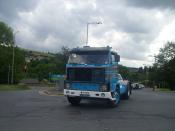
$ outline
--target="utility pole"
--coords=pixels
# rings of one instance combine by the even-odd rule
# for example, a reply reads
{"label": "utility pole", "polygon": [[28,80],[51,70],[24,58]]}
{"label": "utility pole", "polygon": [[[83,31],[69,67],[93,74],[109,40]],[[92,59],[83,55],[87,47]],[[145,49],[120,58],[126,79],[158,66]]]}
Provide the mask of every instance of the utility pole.
{"label": "utility pole", "polygon": [[10,84],[10,66],[9,64],[8,71],[8,84]]}
{"label": "utility pole", "polygon": [[11,80],[11,84],[15,83],[14,82],[14,64],[15,60],[14,62],[15,54],[15,35],[20,31],[17,31],[13,33],[13,40],[12,49],[13,47],[12,54],[12,65],[11,69],[12,71]]}
{"label": "utility pole", "polygon": [[90,22],[92,23],[87,23],[87,33],[86,42],[86,46],[88,46],[88,37],[89,25],[92,24],[102,24],[102,22]]}

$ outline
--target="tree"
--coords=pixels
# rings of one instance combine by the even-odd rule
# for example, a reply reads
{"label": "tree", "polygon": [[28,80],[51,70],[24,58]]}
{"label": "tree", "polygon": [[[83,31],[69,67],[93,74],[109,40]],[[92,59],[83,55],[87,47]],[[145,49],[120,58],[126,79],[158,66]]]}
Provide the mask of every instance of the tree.
{"label": "tree", "polygon": [[143,71],[143,68],[142,67],[138,68],[138,71],[132,71],[131,68],[120,65],[118,65],[118,69],[120,74],[121,74],[123,78],[131,81],[132,82],[144,82],[142,81],[146,80],[146,75]]}
{"label": "tree", "polygon": [[159,53],[156,57],[156,61],[151,70],[150,75],[151,80],[155,82],[156,84],[160,85],[162,83],[166,83],[163,85],[168,85],[169,88],[173,90],[175,90],[175,74],[174,76],[175,72],[175,43],[173,42],[167,42],[167,43],[164,47],[160,49]]}
{"label": "tree", "polygon": [[164,80],[169,84],[169,88],[172,90],[175,90],[175,58],[172,59],[168,62],[164,64],[162,74],[165,74],[163,75],[167,77],[164,77]]}
{"label": "tree", "polygon": [[68,47],[64,46],[61,48],[61,53],[60,53],[63,57],[64,62],[66,63],[69,57],[69,55],[70,49]]}
{"label": "tree", "polygon": [[120,74],[122,75],[123,79],[129,79],[130,77],[130,73],[128,68],[124,66],[120,65],[118,65],[118,69]]}
{"label": "tree", "polygon": [[[3,22],[0,22],[0,83],[7,83],[8,81],[11,77],[11,68],[8,67],[11,67],[12,59],[12,46],[11,46],[13,43],[13,29]],[[25,60],[24,51],[17,47],[15,47],[15,55],[14,72],[14,81],[17,83],[23,76],[23,67]]]}
{"label": "tree", "polygon": [[60,52],[59,52],[56,54],[52,54],[52,56],[50,57],[44,58],[40,60],[33,60],[29,63],[28,64],[27,77],[38,78],[39,80],[48,79],[49,79],[49,74],[65,74],[65,70],[66,64],[68,60],[69,54],[69,48],[65,47],[62,47]]}
{"label": "tree", "polygon": [[[12,60],[12,47],[8,47],[4,45],[0,45],[0,64],[1,62],[0,67],[0,83],[7,83],[8,81],[8,77],[10,78],[12,78],[8,76],[11,76],[11,68],[10,69],[9,66],[11,67]],[[17,47],[15,47],[15,55],[14,72],[14,79],[15,83],[19,82],[19,81],[23,76],[23,67],[25,62],[25,58],[24,51],[20,49]]]}
{"label": "tree", "polygon": [[13,42],[13,29],[3,22],[0,21],[0,44],[9,45],[11,45]]}
{"label": "tree", "polygon": [[167,42],[167,43],[164,47],[159,50],[159,53],[156,57],[156,63],[160,66],[161,66],[167,63],[171,60],[175,58],[175,43],[173,42]]}

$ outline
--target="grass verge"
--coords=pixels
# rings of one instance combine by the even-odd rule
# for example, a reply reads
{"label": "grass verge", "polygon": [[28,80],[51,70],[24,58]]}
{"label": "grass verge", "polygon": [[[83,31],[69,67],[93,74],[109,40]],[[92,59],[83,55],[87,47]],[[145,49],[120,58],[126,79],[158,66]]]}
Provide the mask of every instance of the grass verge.
{"label": "grass verge", "polygon": [[0,91],[10,91],[23,90],[29,90],[30,88],[26,85],[6,85],[2,84],[1,86],[0,84]]}
{"label": "grass verge", "polygon": [[166,92],[167,91],[172,91],[168,88],[158,88],[158,91],[162,91]]}

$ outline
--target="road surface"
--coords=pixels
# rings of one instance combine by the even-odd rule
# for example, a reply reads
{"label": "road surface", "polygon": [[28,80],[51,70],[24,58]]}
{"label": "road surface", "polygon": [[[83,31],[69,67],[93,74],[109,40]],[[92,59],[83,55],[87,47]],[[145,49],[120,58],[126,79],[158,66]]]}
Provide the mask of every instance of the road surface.
{"label": "road surface", "polygon": [[130,100],[122,100],[120,104],[117,108],[110,108],[100,101],[83,101],[81,105],[77,107],[74,107],[69,104],[64,96],[52,96],[40,95],[37,90],[21,91],[0,92],[0,131],[175,131],[175,93],[171,93],[153,92],[149,89],[144,89],[142,90],[134,90],[132,96]]}

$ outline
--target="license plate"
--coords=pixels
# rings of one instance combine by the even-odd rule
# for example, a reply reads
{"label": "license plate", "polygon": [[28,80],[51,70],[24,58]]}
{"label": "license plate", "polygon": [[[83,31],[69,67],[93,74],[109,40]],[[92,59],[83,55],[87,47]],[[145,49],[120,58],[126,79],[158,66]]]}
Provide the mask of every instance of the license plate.
{"label": "license plate", "polygon": [[80,96],[82,96],[86,97],[90,96],[89,93],[90,92],[82,91],[81,92]]}

